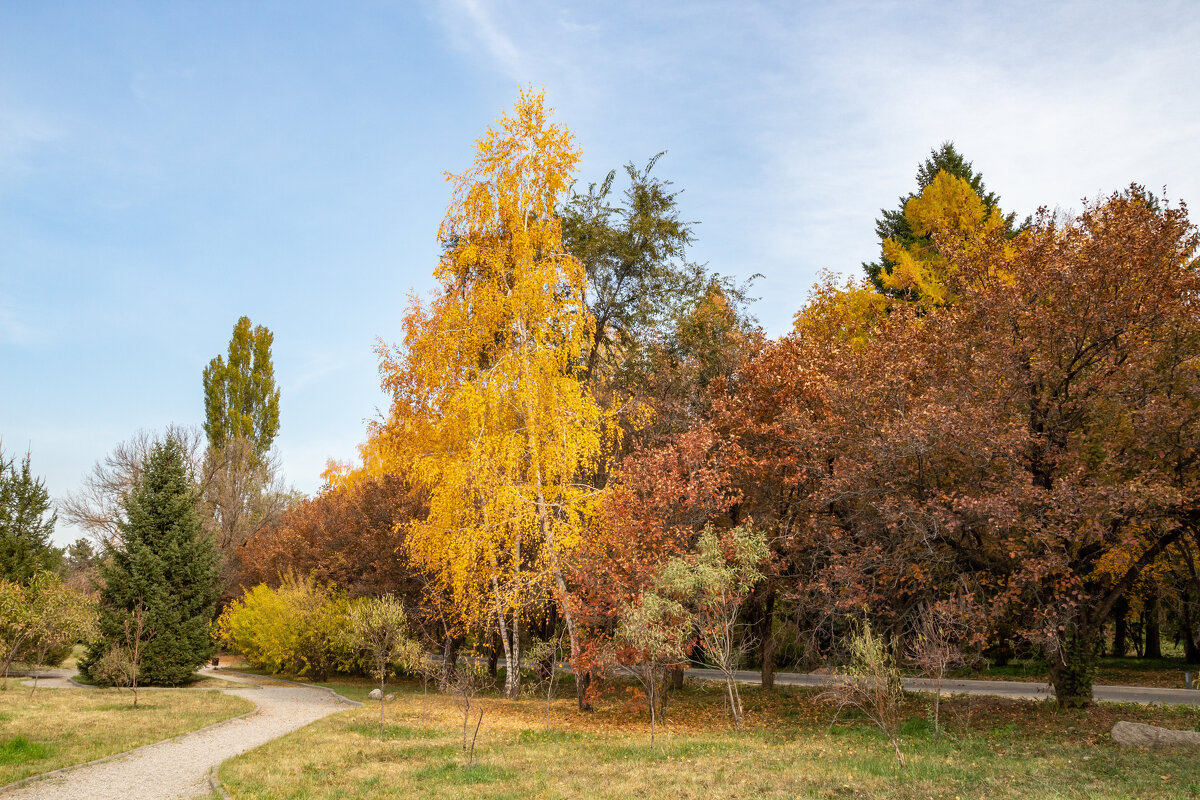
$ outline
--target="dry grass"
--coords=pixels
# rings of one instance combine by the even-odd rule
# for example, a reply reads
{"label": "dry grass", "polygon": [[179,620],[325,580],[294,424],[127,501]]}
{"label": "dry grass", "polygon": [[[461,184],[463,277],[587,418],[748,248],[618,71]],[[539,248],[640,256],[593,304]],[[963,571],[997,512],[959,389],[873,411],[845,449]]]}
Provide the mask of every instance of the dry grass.
{"label": "dry grass", "polygon": [[0,786],[29,776],[88,761],[175,736],[252,710],[254,705],[249,701],[215,691],[195,690],[158,690],[141,692],[137,710],[132,708],[132,695],[127,691],[103,690],[39,689],[31,696],[29,690],[10,686],[10,690],[0,692]]}
{"label": "dry grass", "polygon": [[886,741],[861,720],[843,719],[832,725],[832,711],[806,690],[746,691],[748,733],[738,736],[728,730],[718,687],[693,686],[671,700],[661,744],[651,749],[644,715],[621,686],[603,700],[593,715],[577,714],[570,700],[555,701],[550,732],[545,730],[541,702],[479,698],[472,704],[486,708],[474,767],[461,751],[462,718],[450,698],[400,689],[389,711],[390,725],[386,739],[378,738],[376,704],[327,718],[227,763],[220,772],[226,786],[238,800],[289,798],[569,798],[796,798],[868,797],[885,798],[1084,798],[1195,797],[1200,794],[1200,767],[1193,753],[1147,754],[1120,750],[1110,743],[1107,732],[1116,718],[1156,722],[1181,729],[1200,726],[1200,710],[1104,706],[1065,713],[1050,703],[956,698],[944,702],[943,718],[950,735],[936,740],[925,717],[924,699],[911,698],[901,739],[910,767],[901,773]]}

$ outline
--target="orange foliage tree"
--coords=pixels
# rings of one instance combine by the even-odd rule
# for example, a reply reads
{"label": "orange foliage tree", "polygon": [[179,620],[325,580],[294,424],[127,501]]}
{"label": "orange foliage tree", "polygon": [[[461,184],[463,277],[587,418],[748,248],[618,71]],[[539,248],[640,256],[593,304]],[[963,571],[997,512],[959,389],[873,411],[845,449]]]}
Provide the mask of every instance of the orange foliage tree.
{"label": "orange foliage tree", "polygon": [[400,475],[371,476],[364,473],[349,481],[333,476],[315,497],[301,501],[283,513],[278,523],[253,535],[240,549],[238,582],[244,590],[263,582],[274,587],[289,573],[313,577],[319,584],[336,584],[353,596],[375,596],[390,592],[412,594],[404,589],[417,580],[403,558],[405,522],[424,513],[424,499],[420,492]]}
{"label": "orange foliage tree", "polygon": [[[733,471],[751,488],[746,501],[760,523],[770,523],[789,558],[790,586],[830,599],[833,612],[865,604],[891,624],[904,625],[919,609],[940,599],[965,598],[995,627],[1008,623],[1044,649],[1060,704],[1087,703],[1097,639],[1113,606],[1170,546],[1196,532],[1200,516],[1195,450],[1200,420],[1200,330],[1194,312],[1200,289],[1194,258],[1198,238],[1183,208],[1163,208],[1138,187],[1090,205],[1074,220],[1042,214],[1015,240],[999,229],[968,241],[946,235],[937,243],[949,266],[940,273],[949,303],[928,308],[899,302],[888,314],[853,325],[798,325],[799,333],[770,347],[739,375],[717,407],[717,425],[731,442]],[[1117,554],[1122,557],[1120,569],[1103,569]]]}

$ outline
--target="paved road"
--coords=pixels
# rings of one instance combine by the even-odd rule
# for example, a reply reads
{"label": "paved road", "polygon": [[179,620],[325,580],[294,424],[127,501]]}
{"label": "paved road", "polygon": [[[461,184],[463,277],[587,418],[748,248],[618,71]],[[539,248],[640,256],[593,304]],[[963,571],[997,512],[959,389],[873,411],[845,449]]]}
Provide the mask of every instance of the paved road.
{"label": "paved road", "polygon": [[[947,679],[942,682],[942,694],[977,695],[1019,699],[1053,699],[1055,695],[1051,686],[1047,683],[1010,681]],[[1128,703],[1174,705],[1200,705],[1200,689],[1173,689],[1150,687],[1094,685],[1093,698],[1098,701]],[[834,676],[821,673],[804,673],[776,672],[775,683],[782,685],[818,687],[829,686]],[[902,682],[908,691],[931,692],[935,691],[935,681],[921,678],[907,678]],[[723,681],[722,673],[713,669],[687,669],[686,676],[700,680]],[[757,671],[735,671],[738,683],[757,685],[761,683],[761,674]],[[571,669],[566,661],[558,665],[562,671],[570,673]],[[440,656],[434,656],[435,660],[440,662]]]}
{"label": "paved road", "polygon": [[[1054,694],[1050,684],[1042,683],[1009,681],[948,679],[942,682],[943,694],[959,694],[982,695],[1024,699],[1052,699]],[[1093,698],[1098,701],[1174,705],[1200,705],[1200,690],[1100,685],[1093,687]],[[834,677],[827,674],[801,673],[775,673],[776,684],[818,687],[830,685]],[[934,682],[927,679],[909,678],[904,680],[905,688],[912,691],[934,691]],[[705,669],[689,669],[686,674],[690,677],[705,680],[723,680],[720,671]],[[756,671],[740,671],[734,674],[740,683],[761,684],[761,674]]]}
{"label": "paved road", "polygon": [[260,706],[257,713],[159,743],[140,748],[106,762],[73,770],[58,776],[30,783],[0,795],[5,800],[186,800],[211,796],[208,778],[211,770],[224,760],[258,746],[327,715],[347,708],[344,702],[325,690],[295,685],[254,685],[252,681],[221,673],[221,679],[248,683],[247,688],[226,690],[230,694],[248,699]]}

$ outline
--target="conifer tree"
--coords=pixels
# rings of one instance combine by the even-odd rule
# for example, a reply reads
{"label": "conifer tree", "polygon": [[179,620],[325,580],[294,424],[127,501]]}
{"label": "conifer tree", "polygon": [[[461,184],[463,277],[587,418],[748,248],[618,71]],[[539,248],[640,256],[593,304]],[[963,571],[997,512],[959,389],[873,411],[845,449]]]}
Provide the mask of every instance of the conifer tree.
{"label": "conifer tree", "polygon": [[[937,148],[931,150],[928,158],[917,167],[917,190],[900,198],[897,209],[881,209],[882,216],[876,220],[876,231],[881,244],[881,252],[879,261],[861,265],[878,292],[894,296],[898,293],[885,285],[884,274],[891,273],[896,266],[895,260],[888,255],[886,244],[890,241],[907,250],[916,247],[931,249],[935,246],[929,235],[920,235],[914,231],[905,209],[910,200],[920,197],[942,171],[966,182],[980,200],[987,214],[998,210],[999,198],[995,193],[987,190],[980,173],[974,170],[972,162],[966,160],[955,148],[952,142],[947,141]],[[1004,217],[1003,222],[1011,233],[1013,229],[1014,213]]]}
{"label": "conifer tree", "polygon": [[32,475],[28,451],[18,468],[13,458],[6,459],[0,451],[0,579],[25,583],[42,570],[55,571],[62,560],[62,550],[51,545],[51,538],[57,518],[43,480]]}
{"label": "conifer tree", "polygon": [[126,623],[137,608],[143,609],[146,642],[140,666],[138,682],[145,685],[180,685],[214,652],[209,627],[216,608],[219,557],[211,536],[203,531],[197,508],[198,499],[188,474],[183,450],[176,440],[169,438],[155,445],[134,487],[126,499],[118,536],[100,570],[103,587],[100,604],[100,636],[81,665],[86,674],[110,648],[125,642]]}

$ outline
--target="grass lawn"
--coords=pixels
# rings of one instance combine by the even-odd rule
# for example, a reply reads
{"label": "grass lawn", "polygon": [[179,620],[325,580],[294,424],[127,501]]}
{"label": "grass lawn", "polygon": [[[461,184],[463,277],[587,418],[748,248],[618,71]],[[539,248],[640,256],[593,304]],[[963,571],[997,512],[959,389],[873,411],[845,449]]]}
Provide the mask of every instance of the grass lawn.
{"label": "grass lawn", "polygon": [[196,690],[154,690],[140,693],[138,709],[132,709],[132,695],[127,691],[104,690],[38,689],[31,697],[29,689],[10,684],[10,688],[0,693],[0,786],[29,776],[88,761],[172,737],[252,710],[255,706],[249,701],[214,691]]}
{"label": "grass lawn", "polygon": [[772,693],[745,688],[748,732],[738,735],[728,730],[718,686],[694,685],[671,697],[657,746],[650,746],[644,711],[625,687],[614,687],[590,716],[577,713],[570,698],[554,701],[550,731],[545,730],[545,702],[476,698],[472,705],[485,710],[473,767],[462,750],[462,716],[452,699],[402,685],[388,711],[390,723],[382,740],[378,733],[379,708],[375,702],[325,719],[225,763],[219,772],[227,790],[238,800],[353,798],[712,798],[1050,798],[1194,798],[1200,795],[1200,760],[1195,752],[1125,751],[1112,744],[1107,733],[1118,718],[1186,729],[1200,727],[1200,709],[1102,705],[1082,711],[1060,711],[1050,702],[957,698],[943,703],[944,737],[935,738],[927,718],[927,698],[911,697],[902,742],[909,768],[901,772],[886,740],[862,719],[833,720],[833,711],[807,690],[785,688]]}

